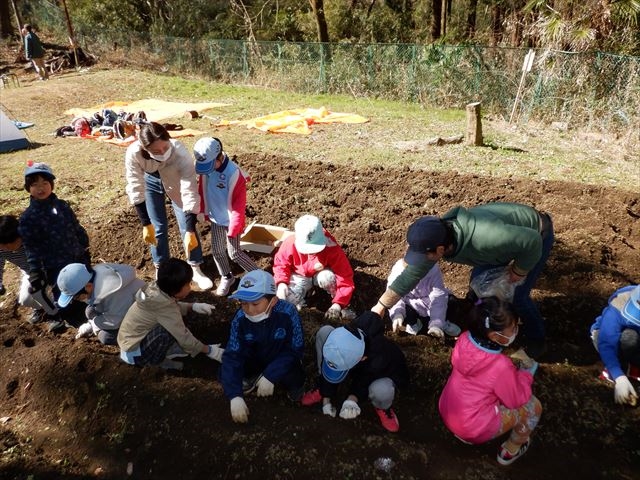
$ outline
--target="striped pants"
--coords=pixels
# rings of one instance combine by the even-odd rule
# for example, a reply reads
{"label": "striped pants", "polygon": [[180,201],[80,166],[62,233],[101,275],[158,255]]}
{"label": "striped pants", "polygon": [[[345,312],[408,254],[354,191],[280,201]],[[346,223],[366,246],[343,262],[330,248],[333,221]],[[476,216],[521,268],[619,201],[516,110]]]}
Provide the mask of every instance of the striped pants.
{"label": "striped pants", "polygon": [[228,227],[222,226],[212,222],[211,231],[212,255],[220,275],[224,276],[231,273],[231,269],[229,259],[238,264],[244,270],[248,272],[259,268],[251,258],[240,247],[240,240],[239,235],[234,237],[227,237]]}

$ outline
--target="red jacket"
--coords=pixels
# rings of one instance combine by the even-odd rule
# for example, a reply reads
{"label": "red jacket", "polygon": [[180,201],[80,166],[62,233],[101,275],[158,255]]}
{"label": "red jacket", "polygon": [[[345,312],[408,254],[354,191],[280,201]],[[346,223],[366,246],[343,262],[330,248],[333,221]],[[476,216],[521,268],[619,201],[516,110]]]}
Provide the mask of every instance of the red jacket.
{"label": "red jacket", "polygon": [[332,301],[344,308],[349,305],[354,289],[353,270],[345,253],[332,235],[324,229],[324,233],[327,240],[327,246],[320,252],[316,254],[303,254],[298,252],[294,244],[295,236],[291,235],[285,239],[275,255],[273,271],[276,284],[283,283],[288,284],[293,273],[307,277],[311,277],[323,269],[330,269],[336,275],[336,293]]}

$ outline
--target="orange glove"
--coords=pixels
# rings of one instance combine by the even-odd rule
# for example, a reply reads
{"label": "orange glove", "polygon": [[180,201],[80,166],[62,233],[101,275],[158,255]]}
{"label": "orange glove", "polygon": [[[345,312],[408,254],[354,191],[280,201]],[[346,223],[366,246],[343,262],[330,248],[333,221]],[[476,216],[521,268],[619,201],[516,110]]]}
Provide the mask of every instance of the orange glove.
{"label": "orange glove", "polygon": [[187,257],[188,256],[190,252],[198,246],[198,240],[196,235],[195,232],[186,232],[184,239],[184,246]]}
{"label": "orange glove", "polygon": [[147,244],[156,246],[157,245],[157,241],[155,237],[155,230],[152,224],[148,224],[150,225],[143,226],[143,231],[142,235],[143,241]]}

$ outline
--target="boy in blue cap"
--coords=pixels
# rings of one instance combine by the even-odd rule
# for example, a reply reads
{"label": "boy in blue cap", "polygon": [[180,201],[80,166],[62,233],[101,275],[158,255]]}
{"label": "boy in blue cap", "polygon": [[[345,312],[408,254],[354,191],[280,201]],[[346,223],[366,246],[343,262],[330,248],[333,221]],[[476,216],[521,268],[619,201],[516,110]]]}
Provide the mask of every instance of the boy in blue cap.
{"label": "boy in blue cap", "polygon": [[272,275],[262,270],[254,270],[244,275],[240,282],[239,288],[229,297],[240,301],[241,307],[234,316],[231,325],[230,337],[223,355],[220,378],[225,394],[230,401],[230,410],[233,421],[237,423],[247,423],[249,411],[243,396],[257,388],[257,397],[267,397],[273,395],[275,384],[282,385],[287,391],[290,399],[298,401],[302,395],[305,377],[302,361],[304,349],[303,327],[297,309],[290,303],[276,298],[276,286]]}
{"label": "boy in blue cap", "polygon": [[638,379],[640,368],[640,285],[630,285],[619,289],[610,297],[607,306],[591,327],[591,336],[593,343],[605,366],[604,377],[615,382],[614,397],[615,403],[636,406],[638,395],[630,381],[629,377]]}
{"label": "boy in blue cap", "polygon": [[[30,294],[40,303],[40,298],[47,287],[52,285],[54,300],[59,298],[60,292],[56,285],[56,280],[61,269],[69,263],[79,262],[90,266],[89,241],[87,233],[80,223],[68,203],[60,199],[53,193],[55,176],[47,164],[29,162],[25,172],[25,189],[30,195],[30,204],[20,217],[19,232],[25,248],[29,270]],[[48,331],[54,331],[65,327],[59,311],[53,315],[48,315]]]}
{"label": "boy in blue cap", "polygon": [[392,407],[396,388],[405,388],[409,382],[409,374],[404,354],[399,347],[384,335],[384,325],[380,316],[369,310],[356,318],[350,325],[337,328],[327,325],[320,328],[316,334],[316,350],[319,373],[315,389],[306,393],[301,400],[302,405],[311,406],[322,402],[322,413],[335,418],[337,411],[330,401],[336,396],[340,384],[350,377],[349,395],[342,405],[339,416],[344,419],[354,419],[362,413],[358,402],[366,398],[370,399],[383,427],[388,431],[396,433],[399,429],[399,422]]}
{"label": "boy in blue cap", "polygon": [[61,293],[57,304],[64,308],[75,298],[87,302],[85,313],[87,322],[79,326],[76,339],[94,334],[98,337],[100,342],[106,345],[116,345],[118,330],[122,321],[128,310],[134,302],[136,293],[145,285],[144,281],[136,277],[135,269],[131,265],[104,263],[95,265],[92,269],[81,263],[72,263],[62,269],[56,282]]}

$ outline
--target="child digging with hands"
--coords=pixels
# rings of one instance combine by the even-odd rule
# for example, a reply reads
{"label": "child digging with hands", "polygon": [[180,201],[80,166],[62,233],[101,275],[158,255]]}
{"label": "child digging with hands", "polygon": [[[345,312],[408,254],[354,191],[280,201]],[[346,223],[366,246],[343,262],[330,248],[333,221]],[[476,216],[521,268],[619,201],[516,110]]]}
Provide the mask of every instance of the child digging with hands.
{"label": "child digging with hands", "polygon": [[470,314],[469,331],[463,333],[456,342],[451,358],[453,369],[439,400],[439,410],[447,428],[462,441],[473,444],[483,443],[510,431],[510,436],[499,448],[497,460],[501,465],[509,465],[522,456],[529,447],[531,434],[538,422],[542,411],[541,403],[532,393],[533,376],[538,366],[536,361],[528,368],[517,368],[502,350],[513,342],[518,332],[518,318],[511,304],[501,301],[494,296],[478,300]]}

